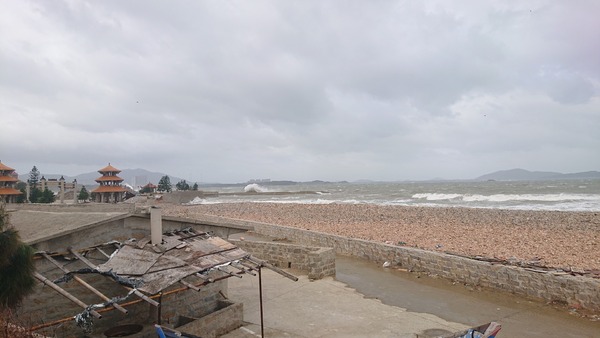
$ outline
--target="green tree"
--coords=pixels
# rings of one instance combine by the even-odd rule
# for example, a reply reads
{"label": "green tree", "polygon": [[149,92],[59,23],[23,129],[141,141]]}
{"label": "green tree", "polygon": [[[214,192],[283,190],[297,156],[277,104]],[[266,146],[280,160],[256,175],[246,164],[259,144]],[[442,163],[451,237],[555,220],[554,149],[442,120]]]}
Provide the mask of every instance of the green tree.
{"label": "green tree", "polygon": [[39,182],[40,178],[40,173],[36,166],[35,167],[34,165],[29,174],[29,181],[30,185],[34,188],[36,188]]}
{"label": "green tree", "polygon": [[144,194],[152,193],[153,191],[153,190],[149,185],[145,185],[147,186],[142,187],[139,192],[139,193]]}
{"label": "green tree", "polygon": [[192,190],[197,191],[199,188],[198,183],[194,183],[193,187],[192,185]]}
{"label": "green tree", "polygon": [[43,192],[38,188],[37,187],[33,187],[30,189],[30,193],[29,200],[31,203],[39,203],[40,198],[41,200],[42,194]]}
{"label": "green tree", "polygon": [[34,252],[33,248],[21,241],[18,232],[10,226],[8,214],[6,212],[3,205],[0,205],[0,310],[4,309],[13,308],[19,304],[25,296],[33,291],[35,281],[33,274],[35,269],[34,266],[33,256]]}
{"label": "green tree", "polygon": [[90,195],[85,186],[82,186],[82,187],[78,195],[78,200],[81,200],[86,201],[89,199]]}
{"label": "green tree", "polygon": [[26,201],[26,194],[27,190],[26,188],[27,184],[24,182],[20,181],[16,184],[15,188],[21,191],[21,196],[20,194],[17,198],[17,203],[25,203]]}
{"label": "green tree", "polygon": [[157,190],[160,192],[170,192],[172,191],[172,187],[169,176],[165,175],[159,180]]}
{"label": "green tree", "polygon": [[53,192],[47,188],[46,187],[37,200],[37,203],[53,203],[55,200],[55,196]]}
{"label": "green tree", "polygon": [[187,180],[182,180],[176,184],[177,191],[178,190],[183,190],[181,191],[190,190],[190,185],[185,181]]}

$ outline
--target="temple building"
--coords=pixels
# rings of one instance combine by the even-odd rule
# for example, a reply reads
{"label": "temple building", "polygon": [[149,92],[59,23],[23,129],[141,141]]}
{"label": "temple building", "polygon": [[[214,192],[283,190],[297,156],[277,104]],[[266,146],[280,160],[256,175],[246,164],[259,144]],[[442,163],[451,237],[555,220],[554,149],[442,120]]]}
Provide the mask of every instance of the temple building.
{"label": "temple building", "polygon": [[97,171],[103,175],[95,180],[100,186],[92,191],[92,200],[102,203],[115,203],[123,201],[127,189],[121,186],[123,179],[116,175],[122,171],[110,165],[110,162],[109,165]]}
{"label": "temple building", "polygon": [[0,202],[9,203],[16,203],[18,197],[23,193],[13,187],[19,181],[14,169],[9,167],[5,165],[0,162]]}

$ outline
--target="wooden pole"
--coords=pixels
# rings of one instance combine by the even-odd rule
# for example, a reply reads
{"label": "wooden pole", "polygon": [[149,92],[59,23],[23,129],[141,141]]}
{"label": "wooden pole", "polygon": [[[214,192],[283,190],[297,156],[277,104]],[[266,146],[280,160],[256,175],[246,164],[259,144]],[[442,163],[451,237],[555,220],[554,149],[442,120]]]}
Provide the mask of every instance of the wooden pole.
{"label": "wooden pole", "polygon": [[[44,284],[49,286],[62,295],[76,304],[87,310],[88,305],[87,305],[72,295],[67,292],[51,281],[37,272],[34,272],[34,277]],[[95,317],[99,319],[103,317],[94,310],[90,310],[90,313]]]}
{"label": "wooden pole", "polygon": [[250,257],[247,259],[261,267],[265,267],[285,277],[294,281],[298,281],[297,277],[287,272],[282,270],[265,261],[260,260],[253,257]]}
{"label": "wooden pole", "polygon": [[263,304],[262,285],[262,281],[261,268],[260,264],[258,268],[259,284],[259,295],[260,311],[261,331],[261,337],[264,338],[264,323],[263,308]]}
{"label": "wooden pole", "polygon": [[[105,301],[110,301],[111,299],[103,294],[98,290],[77,276],[73,276],[73,279],[86,288],[91,291]],[[55,260],[46,253],[42,253],[43,256],[65,273],[69,273],[69,270],[67,269],[57,261]],[[111,305],[123,313],[127,315],[128,311],[116,303],[112,303]]]}
{"label": "wooden pole", "polygon": [[[92,268],[97,270],[97,266],[95,265],[87,259],[80,254],[70,248],[69,247],[69,251],[74,255],[82,262]],[[146,296],[136,289],[135,288],[134,293],[134,294],[149,303],[156,307],[160,304]],[[131,290],[131,288],[124,287],[127,288],[125,289]]]}

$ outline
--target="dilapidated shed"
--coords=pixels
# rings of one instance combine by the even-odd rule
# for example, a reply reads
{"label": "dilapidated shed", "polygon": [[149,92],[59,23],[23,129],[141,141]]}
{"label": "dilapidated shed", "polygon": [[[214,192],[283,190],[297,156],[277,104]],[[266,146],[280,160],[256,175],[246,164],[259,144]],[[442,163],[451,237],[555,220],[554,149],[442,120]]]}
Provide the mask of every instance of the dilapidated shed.
{"label": "dilapidated shed", "polygon": [[[61,249],[55,243],[65,244],[65,238],[51,237],[55,244],[36,241],[39,250],[36,254],[36,278],[41,282],[35,293],[24,301],[19,316],[34,331],[48,336],[101,337],[110,336],[155,337],[154,324],[175,328],[181,327],[184,332],[204,337],[222,334],[240,326],[242,322],[242,304],[231,303],[227,298],[227,279],[231,277],[240,278],[244,275],[260,275],[260,268],[268,267],[290,278],[294,277],[254,257],[226,240],[191,227],[162,231],[162,218],[159,214],[147,219],[146,231],[140,231],[139,220],[135,221],[135,235],[124,240],[119,226],[114,226],[112,235],[120,240],[107,240],[111,233],[110,229],[103,229],[97,239],[98,244],[81,247],[76,238],[81,238],[81,243],[94,242],[87,234],[100,233],[88,225],[79,229],[70,229],[68,235],[73,243]],[[114,221],[112,214],[109,220]]]}

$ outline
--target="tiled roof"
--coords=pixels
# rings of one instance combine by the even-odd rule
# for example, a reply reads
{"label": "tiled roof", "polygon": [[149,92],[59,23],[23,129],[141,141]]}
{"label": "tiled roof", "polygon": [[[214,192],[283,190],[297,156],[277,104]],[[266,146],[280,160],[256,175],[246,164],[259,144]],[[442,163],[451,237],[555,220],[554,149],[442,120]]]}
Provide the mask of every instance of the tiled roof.
{"label": "tiled roof", "polygon": [[119,186],[99,186],[99,187],[93,190],[92,193],[96,193],[115,192],[125,192],[128,190],[123,187]]}
{"label": "tiled roof", "polygon": [[14,171],[15,169],[9,167],[0,162],[0,170],[5,171]]}
{"label": "tiled roof", "polygon": [[122,181],[125,180],[117,176],[101,176],[95,180],[96,182],[105,181]]}
{"label": "tiled roof", "polygon": [[110,172],[116,172],[118,173],[122,171],[114,167],[109,164],[109,165],[97,171],[101,173]]}
{"label": "tiled roof", "polygon": [[0,189],[0,195],[18,195],[22,194],[22,192],[18,190],[12,188],[2,187]]}
{"label": "tiled roof", "polygon": [[9,176],[0,176],[0,181],[3,182],[17,182],[18,180],[19,179]]}

